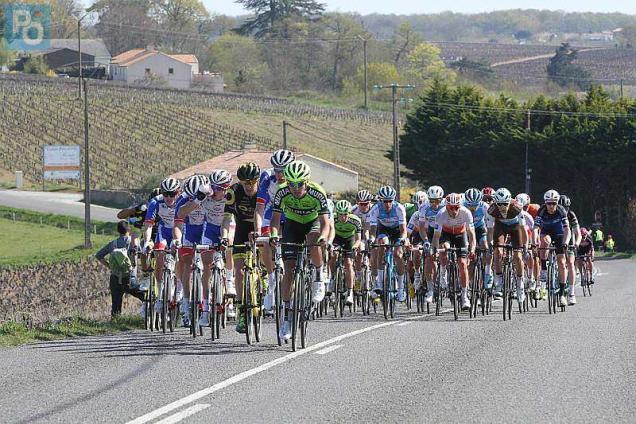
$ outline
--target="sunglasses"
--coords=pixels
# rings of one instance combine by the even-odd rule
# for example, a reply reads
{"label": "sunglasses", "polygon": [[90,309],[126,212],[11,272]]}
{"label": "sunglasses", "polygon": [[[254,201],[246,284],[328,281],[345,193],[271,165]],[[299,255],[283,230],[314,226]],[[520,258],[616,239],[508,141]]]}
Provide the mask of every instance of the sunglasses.
{"label": "sunglasses", "polygon": [[381,201],[385,204],[389,204],[393,202],[393,200],[383,200]]}
{"label": "sunglasses", "polygon": [[246,185],[256,185],[258,183],[258,179],[254,179],[252,180],[240,180],[240,183]]}
{"label": "sunglasses", "polygon": [[358,202],[357,204],[360,206],[369,206],[370,204],[370,202]]}
{"label": "sunglasses", "polygon": [[299,189],[305,186],[305,182],[288,182],[289,186],[294,189]]}
{"label": "sunglasses", "polygon": [[453,211],[457,211],[459,209],[459,205],[448,205],[445,207],[449,210]]}
{"label": "sunglasses", "polygon": [[441,201],[441,199],[429,199],[429,202],[432,203],[440,203]]}
{"label": "sunglasses", "polygon": [[215,192],[221,192],[225,191],[230,187],[228,186],[221,186],[211,185],[212,190]]}
{"label": "sunglasses", "polygon": [[177,191],[171,191],[169,192],[165,192],[163,193],[164,197],[176,197],[178,193]]}
{"label": "sunglasses", "polygon": [[506,207],[510,204],[508,203],[497,203],[497,207]]}
{"label": "sunglasses", "polygon": [[555,202],[546,202],[545,204],[548,206],[555,206],[558,204]]}

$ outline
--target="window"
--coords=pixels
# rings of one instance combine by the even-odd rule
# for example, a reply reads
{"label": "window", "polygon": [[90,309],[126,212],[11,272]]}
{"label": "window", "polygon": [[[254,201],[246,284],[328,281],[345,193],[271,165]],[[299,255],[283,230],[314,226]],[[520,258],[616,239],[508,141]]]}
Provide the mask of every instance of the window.
{"label": "window", "polygon": [[146,74],[150,74],[151,70],[150,68],[145,68],[145,72]]}
{"label": "window", "polygon": [[169,74],[174,74],[174,68],[169,68],[168,70]]}

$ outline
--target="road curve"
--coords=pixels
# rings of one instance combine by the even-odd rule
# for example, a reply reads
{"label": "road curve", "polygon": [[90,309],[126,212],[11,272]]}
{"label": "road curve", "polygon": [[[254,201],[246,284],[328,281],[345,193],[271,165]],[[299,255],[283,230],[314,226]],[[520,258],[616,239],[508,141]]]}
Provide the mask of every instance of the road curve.
{"label": "road curve", "polygon": [[548,315],[546,302],[522,316],[515,312],[510,322],[502,322],[499,303],[493,315],[470,320],[465,315],[456,323],[450,312],[440,317],[419,315],[402,310],[397,320],[387,322],[379,316],[319,320],[310,324],[311,348],[292,354],[289,347],[277,347],[271,322],[264,328],[265,342],[247,347],[242,336],[227,328],[220,341],[212,342],[206,337],[192,340],[182,328],[171,336],[140,331],[109,336],[81,338],[0,350],[1,421],[13,423],[50,422],[158,423],[263,422],[381,422],[420,423],[428,419],[440,422],[624,422],[635,422],[636,353],[636,262],[630,260],[598,261],[600,271],[592,298],[584,298],[579,291],[578,304],[557,315]]}

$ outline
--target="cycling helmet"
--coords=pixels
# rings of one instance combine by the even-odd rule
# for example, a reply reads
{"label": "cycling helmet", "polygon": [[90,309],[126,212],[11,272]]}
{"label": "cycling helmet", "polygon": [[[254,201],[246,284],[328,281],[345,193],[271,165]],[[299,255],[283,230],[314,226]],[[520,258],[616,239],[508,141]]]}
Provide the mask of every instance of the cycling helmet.
{"label": "cycling helmet", "polygon": [[530,199],[528,195],[525,193],[521,193],[517,195],[515,199],[522,207],[526,207],[530,203]]}
{"label": "cycling helmet", "polygon": [[464,196],[465,201],[467,205],[471,206],[475,206],[479,205],[482,200],[483,196],[481,191],[479,189],[475,188],[469,188],[469,189],[465,191]]}
{"label": "cycling helmet", "polygon": [[160,188],[161,188],[161,192],[164,193],[176,192],[180,187],[179,181],[177,179],[169,177],[169,178],[164,179],[161,183]]}
{"label": "cycling helmet", "polygon": [[201,176],[195,175],[190,177],[184,181],[184,191],[187,196],[191,197],[195,195],[199,189],[201,185],[202,181],[200,177]]}
{"label": "cycling helmet", "polygon": [[366,202],[370,202],[374,200],[374,196],[367,190],[359,190],[356,196],[356,201],[359,202],[365,203]]}
{"label": "cycling helmet", "polygon": [[558,202],[560,197],[559,193],[555,190],[552,189],[545,192],[544,197],[544,202]]}
{"label": "cycling helmet", "polygon": [[280,149],[273,153],[270,159],[272,166],[276,168],[283,168],[287,165],[295,160],[295,156],[293,152],[285,149]]}
{"label": "cycling helmet", "polygon": [[445,200],[446,202],[446,206],[459,207],[461,203],[461,196],[457,193],[451,193],[446,196]]}
{"label": "cycling helmet", "polygon": [[154,188],[150,193],[148,200],[150,201],[151,200],[155,197],[161,194],[161,189],[159,188]]}
{"label": "cycling helmet", "polygon": [[285,179],[290,182],[304,182],[308,180],[311,176],[311,172],[309,167],[304,161],[296,160],[298,161],[293,161],[286,166],[284,172]]}
{"label": "cycling helmet", "polygon": [[210,184],[214,186],[219,187],[226,189],[229,188],[232,182],[232,177],[228,171],[220,169],[222,170],[215,170],[210,176]]}
{"label": "cycling helmet", "polygon": [[435,185],[436,186],[430,186],[427,193],[430,200],[441,200],[444,196],[444,190],[439,186]]}
{"label": "cycling helmet", "polygon": [[487,187],[489,186],[482,188],[482,195],[485,196],[493,196],[495,191],[492,187]]}
{"label": "cycling helmet", "polygon": [[503,203],[501,204],[510,203],[512,199],[512,198],[511,194],[509,190],[505,188],[501,188],[497,189],[493,196],[495,203]]}
{"label": "cycling helmet", "polygon": [[425,191],[416,191],[411,197],[411,202],[419,206],[420,206],[427,202],[428,201],[428,197]]}
{"label": "cycling helmet", "polygon": [[571,202],[570,198],[568,196],[564,195],[560,195],[560,197],[558,203],[566,209],[566,210],[570,208]]}
{"label": "cycling helmet", "polygon": [[390,186],[386,185],[388,186],[383,186],[379,189],[378,194],[379,199],[385,201],[383,200],[387,200],[394,201],[396,197],[396,192],[394,188]]}
{"label": "cycling helmet", "polygon": [[255,162],[250,162],[240,166],[237,171],[237,176],[240,181],[250,181],[258,179],[261,171],[259,166]]}
{"label": "cycling helmet", "polygon": [[352,206],[350,202],[346,200],[340,200],[336,202],[335,207],[335,211],[336,215],[346,215],[350,213],[352,209]]}
{"label": "cycling helmet", "polygon": [[589,234],[589,232],[586,227],[581,227],[580,229],[581,237],[584,238]]}

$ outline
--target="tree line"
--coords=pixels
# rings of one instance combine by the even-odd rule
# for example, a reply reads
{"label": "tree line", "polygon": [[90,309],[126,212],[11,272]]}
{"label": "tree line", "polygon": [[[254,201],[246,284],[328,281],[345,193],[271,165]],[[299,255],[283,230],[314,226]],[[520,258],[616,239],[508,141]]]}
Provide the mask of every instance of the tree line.
{"label": "tree line", "polygon": [[572,198],[573,207],[583,224],[589,226],[593,221],[595,211],[601,211],[607,229],[617,236],[624,246],[636,246],[636,188],[632,183],[636,170],[636,101],[626,99],[612,100],[601,87],[592,86],[583,97],[572,94],[552,99],[541,96],[521,103],[502,95],[496,97],[488,96],[475,86],[463,85],[453,87],[437,80],[420,97],[417,108],[407,117],[401,141],[400,161],[413,171],[410,176],[424,185],[441,184],[448,191],[462,191],[471,186],[507,187],[514,193],[524,192],[525,188],[525,150],[527,144],[531,179],[530,197],[537,203],[541,203],[543,194],[547,189],[554,188]]}

